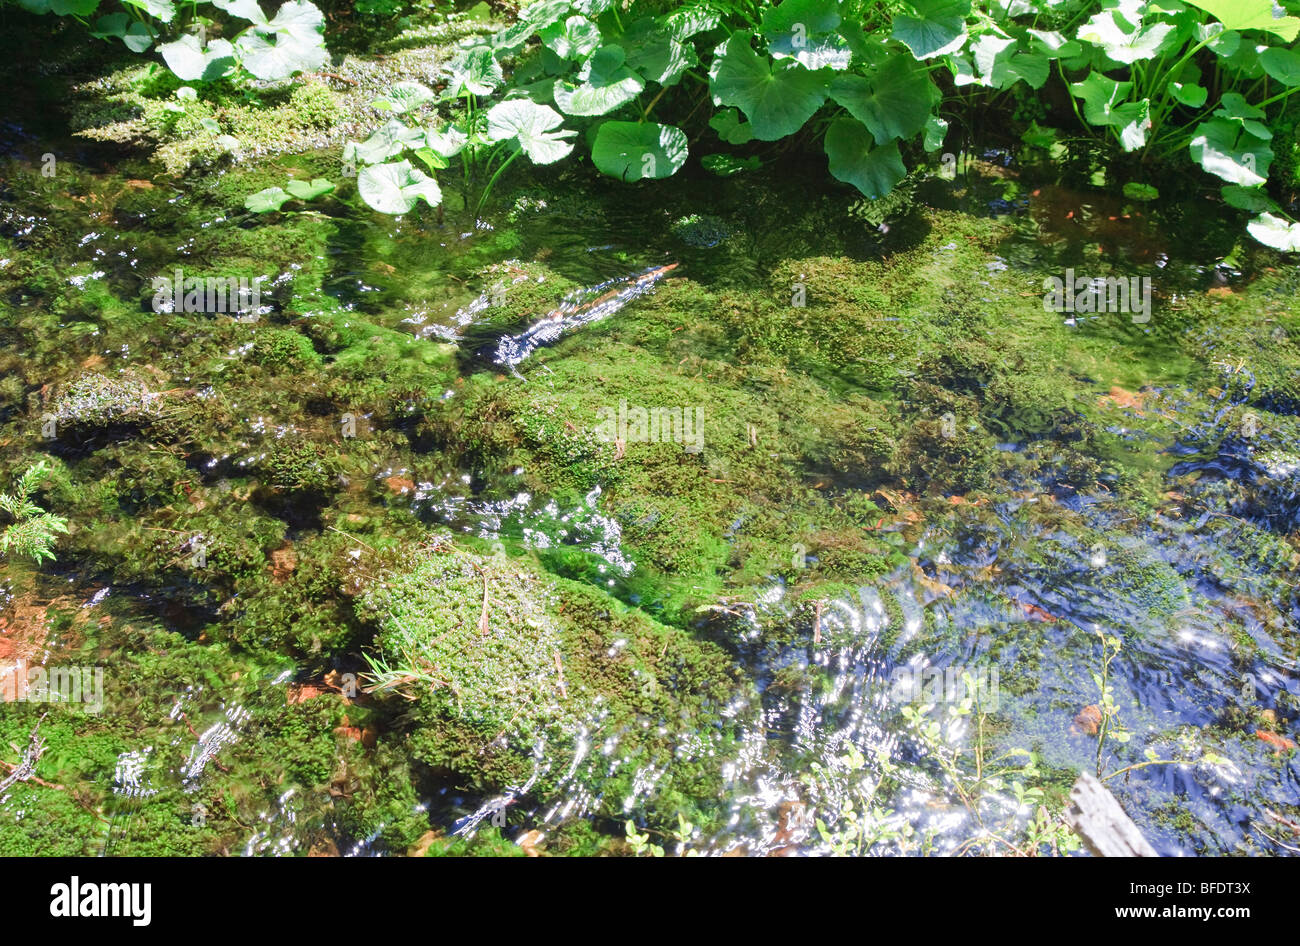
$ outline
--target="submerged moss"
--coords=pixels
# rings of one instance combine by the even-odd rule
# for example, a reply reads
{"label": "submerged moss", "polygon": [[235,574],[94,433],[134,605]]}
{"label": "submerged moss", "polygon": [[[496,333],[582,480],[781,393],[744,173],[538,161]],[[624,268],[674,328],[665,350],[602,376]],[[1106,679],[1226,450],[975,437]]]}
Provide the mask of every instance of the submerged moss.
{"label": "submerged moss", "polygon": [[[561,752],[574,750],[581,732],[594,725],[618,741],[621,790],[626,791],[638,766],[665,766],[683,739],[712,733],[725,742],[731,729],[712,715],[743,687],[738,671],[716,647],[693,640],[686,632],[661,626],[583,584],[547,578],[517,560],[477,555],[439,542],[430,550],[415,553],[382,574],[360,600],[365,613],[378,623],[379,674],[375,678],[376,693],[392,689],[414,700],[418,723],[409,733],[414,756],[437,770],[449,770],[483,788],[502,788],[527,782],[533,746],[539,739]],[[691,798],[709,797],[699,780],[717,779],[717,774],[683,762],[669,770],[660,792],[681,792]],[[612,804],[618,794],[612,786],[601,786]],[[560,772],[543,775],[543,784],[551,784]]]}

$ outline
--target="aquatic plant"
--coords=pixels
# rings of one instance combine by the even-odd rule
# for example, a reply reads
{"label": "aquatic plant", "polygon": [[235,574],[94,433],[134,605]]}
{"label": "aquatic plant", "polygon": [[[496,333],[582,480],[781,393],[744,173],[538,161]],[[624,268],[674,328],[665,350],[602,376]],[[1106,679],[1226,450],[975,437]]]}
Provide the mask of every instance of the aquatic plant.
{"label": "aquatic plant", "polygon": [[52,471],[48,461],[39,460],[15,480],[12,492],[0,494],[0,509],[13,520],[0,535],[0,553],[7,554],[11,552],[21,556],[30,556],[39,564],[44,559],[55,560],[52,548],[58,534],[68,532],[68,524],[65,518],[46,512],[32,500],[32,495]]}
{"label": "aquatic plant", "polygon": [[311,201],[330,193],[335,189],[335,185],[327,179],[315,178],[309,181],[290,180],[284,188],[277,186],[266,188],[251,195],[245,201],[245,208],[255,213],[267,213],[281,210],[284,204],[292,200]]}
{"label": "aquatic plant", "polygon": [[[1142,761],[1128,764],[1104,774],[1107,744],[1111,740],[1121,745],[1127,744],[1134,734],[1122,724],[1111,678],[1112,666],[1122,649],[1122,642],[1118,637],[1098,631],[1102,648],[1098,669],[1090,672],[1099,695],[1095,715],[1091,720],[1096,727],[1097,744],[1095,773],[1103,782],[1152,765],[1183,765],[1186,761],[1179,759],[1160,759],[1155,747],[1146,747]],[[1227,765],[1229,761],[1217,753],[1207,751],[1196,761],[1205,765]]]}
{"label": "aquatic plant", "polygon": [[[186,4],[163,0],[122,0],[114,5],[104,0],[5,0],[6,4],[19,6],[32,13],[69,16],[86,26],[92,37],[105,40],[119,39],[131,52],[142,53],[155,46],[172,74],[187,82],[212,82],[229,77],[269,81],[285,79],[297,73],[322,68],[329,59],[323,42],[324,16],[315,5],[307,0],[290,0],[280,6],[273,18],[267,18],[256,0],[212,0],[212,5],[225,14],[223,27],[233,27],[230,38],[208,38],[206,29],[218,25],[214,19],[197,11],[203,0]],[[167,42],[159,42],[168,35],[176,37]],[[239,20],[249,24],[238,29]],[[197,32],[185,32],[192,25]]]}
{"label": "aquatic plant", "polygon": [[[462,152],[473,157],[494,143],[514,142],[505,161],[489,161],[490,187],[520,152],[538,163],[553,163],[572,151],[561,122],[577,123],[596,169],[625,182],[672,177],[689,159],[688,141],[707,136],[725,149],[702,156],[702,166],[725,177],[759,165],[776,141],[820,142],[830,174],[875,201],[890,195],[909,175],[904,158],[941,149],[955,108],[973,103],[975,94],[1020,96],[1056,82],[1065,92],[1083,134],[1102,137],[1154,164],[1183,154],[1223,183],[1220,194],[1231,205],[1256,214],[1248,229],[1255,238],[1279,249],[1300,250],[1300,223],[1291,222],[1265,190],[1272,154],[1269,118],[1300,85],[1300,54],[1286,47],[1300,30],[1300,17],[1274,16],[1267,0],[1217,0],[1168,6],[1136,0],[1103,0],[1068,9],[1043,0],[987,5],[967,0],[908,0],[902,3],[855,0],[785,0],[781,3],[702,0],[663,12],[663,4],[644,0],[540,0],[520,9],[515,23],[461,50],[442,101],[463,100],[464,120],[422,133],[399,123],[381,131],[385,161],[409,146],[431,164]],[[428,184],[401,166],[371,184],[375,195]],[[1070,137],[1038,124],[1039,107],[1026,130],[1029,142],[1056,147]],[[412,190],[410,199],[366,199],[376,209],[404,213],[422,192]],[[504,100],[490,110],[485,132],[476,100],[504,90]],[[1131,180],[1129,192],[1148,200],[1151,185]],[[427,102],[434,94],[420,86],[403,93]],[[675,116],[671,123],[652,120],[655,110]],[[507,82],[502,65],[514,65]]]}
{"label": "aquatic plant", "polygon": [[[841,756],[812,764],[801,779],[813,796],[824,800],[811,811],[813,826],[828,851],[837,857],[878,854],[925,855],[935,853],[940,834],[947,833],[951,847],[943,853],[1023,856],[1062,855],[1077,851],[1082,843],[1064,820],[1062,799],[1049,791],[1050,775],[1037,754],[1019,748],[995,755],[990,747],[991,717],[974,699],[969,698],[950,704],[941,716],[932,702],[907,706],[902,711],[906,730],[917,745],[922,757],[937,766],[939,779],[925,780],[920,770],[893,760],[887,753],[873,752],[870,758],[850,742]],[[931,805],[950,803],[965,813],[965,819],[955,831],[941,832],[891,807],[899,794],[924,785],[936,796]],[[976,692],[969,674],[963,674],[967,694]]]}
{"label": "aquatic plant", "polygon": [[[502,70],[488,49],[463,50],[452,66],[451,78],[441,99],[419,82],[399,82],[372,106],[395,115],[363,142],[348,142],[343,153],[345,173],[356,174],[359,193],[370,207],[384,213],[408,213],[420,198],[433,207],[441,204],[441,192],[435,180],[405,161],[392,161],[408,150],[432,172],[447,167],[451,158],[460,155],[467,185],[474,170],[489,177],[479,196],[478,209],[486,201],[499,177],[522,154],[535,164],[551,164],[569,154],[574,146],[566,140],[577,132],[560,128],[564,118],[551,107],[523,99],[508,99],[486,110],[477,107],[478,98],[492,93],[502,81]],[[459,102],[464,109],[462,121],[418,127],[410,123],[423,106],[436,101],[440,103]]]}
{"label": "aquatic plant", "polygon": [[[1078,850],[1082,844],[1061,816],[1060,799],[1051,799],[1043,786],[1048,777],[1037,754],[1019,747],[994,755],[989,747],[990,715],[974,695],[979,693],[968,671],[962,674],[963,699],[948,703],[945,721],[936,720],[933,703],[904,707],[902,713],[914,733],[943,773],[943,787],[957,797],[973,823],[968,837],[953,852],[1035,856],[1043,850],[1057,855]],[[961,744],[961,737],[974,723],[969,759]],[[1033,818],[1025,822],[1020,813],[1032,809]],[[1054,815],[1047,806],[1054,803],[1057,809]]]}

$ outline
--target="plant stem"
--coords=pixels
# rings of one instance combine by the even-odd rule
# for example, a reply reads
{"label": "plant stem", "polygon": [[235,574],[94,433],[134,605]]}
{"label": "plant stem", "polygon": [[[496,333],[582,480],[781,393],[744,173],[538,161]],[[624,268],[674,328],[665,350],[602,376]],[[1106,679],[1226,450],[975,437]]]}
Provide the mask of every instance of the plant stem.
{"label": "plant stem", "polygon": [[485,188],[475,209],[476,218],[490,195],[497,180],[517,157],[522,153],[522,150],[516,150],[497,170],[492,176]]}
{"label": "plant stem", "polygon": [[641,121],[644,122],[648,119],[649,113],[668,90],[668,87],[664,86],[660,91],[651,101],[642,114]]}

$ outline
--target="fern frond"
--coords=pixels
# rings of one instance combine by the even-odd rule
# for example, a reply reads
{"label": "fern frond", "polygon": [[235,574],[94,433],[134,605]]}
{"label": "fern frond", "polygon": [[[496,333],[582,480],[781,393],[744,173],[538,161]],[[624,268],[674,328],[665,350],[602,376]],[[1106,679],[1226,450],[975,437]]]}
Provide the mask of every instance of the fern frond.
{"label": "fern frond", "polygon": [[0,493],[0,509],[7,513],[16,521],[22,521],[39,514],[43,511],[23,495],[19,494],[15,495]]}
{"label": "fern frond", "polygon": [[0,553],[7,553],[11,551],[22,556],[30,556],[39,564],[44,560],[56,560],[52,550],[56,535],[69,531],[66,518],[45,513],[16,523],[6,528],[0,535]]}
{"label": "fern frond", "polygon": [[25,500],[39,487],[51,471],[48,461],[42,459],[34,464],[18,478],[15,484],[15,495]]}

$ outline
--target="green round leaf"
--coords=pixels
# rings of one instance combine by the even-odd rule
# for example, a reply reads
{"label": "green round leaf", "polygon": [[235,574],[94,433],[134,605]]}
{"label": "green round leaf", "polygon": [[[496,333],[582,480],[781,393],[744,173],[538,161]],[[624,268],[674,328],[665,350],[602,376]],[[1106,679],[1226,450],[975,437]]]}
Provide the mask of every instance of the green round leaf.
{"label": "green round leaf", "polygon": [[851,56],[848,43],[836,30],[841,21],[837,0],[785,0],[779,6],[768,6],[763,16],[760,29],[768,45],[768,52],[776,59],[793,59],[812,70],[827,68],[842,70],[848,68]]}
{"label": "green round leaf", "polygon": [[1084,116],[1091,125],[1118,127],[1120,141],[1125,150],[1132,151],[1144,146],[1150,126],[1150,100],[1144,99],[1134,102],[1127,100],[1134,83],[1117,81],[1093,71],[1082,81],[1070,85],[1070,91],[1084,101]]}
{"label": "green round leaf", "polygon": [[924,129],[923,148],[928,153],[939,150],[943,145],[949,129],[948,121],[937,116],[931,115],[927,117]]}
{"label": "green round leaf", "polygon": [[114,13],[98,17],[90,29],[91,35],[97,38],[120,38],[125,35],[128,22],[132,22],[126,13]]}
{"label": "green round leaf", "polygon": [[765,38],[769,40],[793,33],[827,33],[839,26],[841,20],[836,0],[785,0],[778,5],[767,5],[762,17],[760,28]]}
{"label": "green round leaf", "polygon": [[642,123],[619,121],[609,121],[599,127],[592,146],[592,161],[601,172],[628,183],[646,178],[659,179],[669,177],[682,167],[688,157],[688,143],[686,134],[677,127],[648,122]]}
{"label": "green round leaf", "polygon": [[1300,85],[1300,54],[1288,49],[1270,47],[1260,54],[1260,63],[1269,76],[1289,87]]}
{"label": "green round leaf", "polygon": [[573,16],[562,22],[556,22],[538,32],[544,45],[562,59],[569,60],[581,60],[588,56],[601,45],[601,36],[599,28],[589,20],[581,16]]}
{"label": "green round leaf", "polygon": [[358,175],[357,182],[358,191],[368,206],[377,211],[388,214],[403,214],[409,212],[421,198],[433,208],[441,204],[441,192],[435,180],[412,166],[408,160],[399,162],[375,165],[364,168]]}
{"label": "green round leaf", "polygon": [[553,93],[556,104],[564,113],[576,116],[597,116],[606,114],[636,97],[644,87],[644,82],[628,68],[618,70],[616,81],[601,86],[588,83],[572,86],[559,79],[554,82]]}
{"label": "green round leaf", "polygon": [[371,103],[378,107],[385,107],[396,114],[402,114],[417,108],[433,99],[435,94],[422,84],[411,81],[403,81],[397,83],[391,88],[386,96]]}
{"label": "green round leaf", "polygon": [[739,32],[717,48],[710,74],[710,86],[715,104],[735,106],[741,109],[749,119],[756,139],[768,141],[776,140],[795,133],[825,103],[826,81],[824,77],[789,59],[773,62],[757,54],[750,46],[751,33]]}
{"label": "green round leaf", "polygon": [[1207,89],[1195,83],[1185,83],[1175,82],[1171,80],[1169,84],[1170,93],[1177,102],[1192,108],[1199,108],[1204,105],[1208,97]]}
{"label": "green round leaf", "polygon": [[267,25],[268,21],[257,0],[213,0],[214,5],[226,12],[259,25]]}
{"label": "green round leaf", "polygon": [[204,49],[196,35],[186,35],[171,43],[158,45],[158,50],[170,70],[179,78],[186,81],[214,81],[224,76],[235,68],[234,47],[227,40],[214,40]]}
{"label": "green round leaf", "polygon": [[1217,18],[1227,30],[1255,29],[1273,33],[1290,42],[1294,41],[1300,28],[1300,18],[1288,16],[1274,17],[1272,0],[1187,0],[1192,5],[1208,12]]}
{"label": "green round leaf", "polygon": [[896,143],[892,141],[880,147],[873,147],[873,136],[861,122],[849,117],[841,117],[830,124],[825,137],[824,148],[829,160],[829,170],[835,178],[853,185],[868,198],[877,199],[886,195],[906,176],[906,169],[902,162]]}
{"label": "green round leaf", "polygon": [[186,35],[173,42],[159,45],[158,50],[171,72],[179,78],[186,81],[201,80],[206,64],[204,52],[197,35]]}
{"label": "green round leaf", "polygon": [[985,84],[997,88],[1009,88],[1022,80],[1033,89],[1041,88],[1048,77],[1050,66],[1049,57],[1043,53],[1023,51],[1016,40],[985,34],[972,45],[971,54]]}
{"label": "green round leaf", "polygon": [[870,78],[852,74],[836,76],[830,87],[830,96],[867,127],[877,142],[882,143],[896,138],[909,139],[924,128],[929,117],[932,85],[925,70],[903,56],[894,56]]}
{"label": "green round leaf", "polygon": [[440,130],[430,127],[426,133],[426,144],[429,149],[444,159],[452,157],[459,153],[468,142],[468,136],[462,129],[455,125],[449,125],[445,128]]}
{"label": "green round leaf", "polygon": [[154,38],[147,26],[139,22],[132,22],[127,27],[125,33],[121,38],[123,43],[133,52],[142,53],[152,46]]}
{"label": "green round leaf", "polygon": [[553,109],[526,99],[514,99],[499,103],[488,112],[488,138],[493,141],[514,140],[523,152],[536,164],[550,164],[568,155],[572,150],[573,144],[565,139],[577,134],[570,130],[555,131],[563,124],[563,117]]}
{"label": "green round leaf", "polygon": [[971,10],[970,0],[916,0],[912,5],[918,15],[897,14],[893,16],[891,37],[907,46],[917,60],[921,60],[956,53],[966,44],[967,32],[964,20]]}
{"label": "green round leaf", "polygon": [[328,61],[328,55],[322,46],[307,45],[286,34],[273,33],[268,34],[252,30],[238,37],[236,45],[243,66],[256,78],[269,81],[288,78],[298,72],[321,69]]}
{"label": "green round leaf", "polygon": [[377,164],[397,156],[409,147],[413,148],[425,145],[427,136],[425,132],[408,126],[394,117],[378,129],[363,143],[349,142],[344,148],[344,160],[354,160],[364,164]]}
{"label": "green round leaf", "polygon": [[1120,64],[1129,65],[1140,60],[1156,59],[1164,50],[1167,43],[1178,42],[1180,34],[1175,32],[1175,25],[1165,22],[1154,22],[1143,26],[1142,19],[1135,14],[1129,14],[1136,20],[1136,24],[1131,23],[1119,10],[1110,9],[1094,14],[1078,31],[1077,38],[1101,48],[1108,59]]}
{"label": "green round leaf", "polygon": [[1278,205],[1264,190],[1262,186],[1258,187],[1245,187],[1229,184],[1221,187],[1221,193],[1226,203],[1235,208],[1255,213],[1278,210]]}
{"label": "green round leaf", "polygon": [[722,14],[716,9],[707,5],[686,5],[661,17],[658,21],[666,32],[680,43],[696,35],[716,28],[722,23]]}
{"label": "green round leaf", "polygon": [[294,198],[306,201],[312,200],[334,190],[335,186],[331,181],[321,178],[315,178],[310,181],[292,180],[286,185],[286,189]]}
{"label": "green round leaf", "polygon": [[1264,213],[1247,224],[1247,229],[1251,236],[1263,244],[1285,252],[1293,252],[1300,251],[1300,224],[1291,223],[1270,213]]}
{"label": "green round leaf", "polygon": [[419,160],[431,171],[435,171],[443,169],[449,166],[449,161],[432,150],[426,147],[412,151],[413,156]]}
{"label": "green round leaf", "polygon": [[1189,144],[1190,155],[1206,171],[1234,184],[1251,187],[1264,183],[1274,154],[1267,143],[1250,134],[1228,119],[1219,118],[1199,124]]}
{"label": "green round leaf", "polygon": [[[522,46],[533,34],[554,24],[570,11],[571,5],[569,0],[543,0],[543,2],[532,3],[520,11],[514,23],[510,26],[500,31],[491,38],[492,49],[499,53],[510,52]],[[594,15],[589,9],[584,11],[579,4],[578,12]]]}
{"label": "green round leaf", "polygon": [[647,80],[670,86],[679,82],[685,71],[698,64],[698,56],[692,44],[680,41],[668,32],[653,18],[645,17],[632,24],[619,40],[627,51],[626,65]]}
{"label": "green round leaf", "polygon": [[291,199],[291,195],[278,186],[265,189],[247,197],[244,203],[245,208],[256,213],[265,213],[280,210],[284,203]]}
{"label": "green round leaf", "polygon": [[448,85],[447,96],[451,98],[457,98],[467,93],[478,96],[490,95],[503,82],[503,72],[490,47],[475,47],[460,54],[454,62],[452,68],[452,75]]}
{"label": "green round leaf", "polygon": [[274,18],[268,24],[269,28],[279,34],[291,36],[304,44],[323,44],[324,24],[324,15],[316,6],[307,0],[289,0],[279,7]]}
{"label": "green round leaf", "polygon": [[290,0],[281,6],[274,19],[264,26],[256,25],[240,35],[235,44],[244,67],[258,79],[275,80],[287,78],[300,71],[310,71],[322,69],[329,59],[323,40],[324,18],[320,10],[305,0]]}

